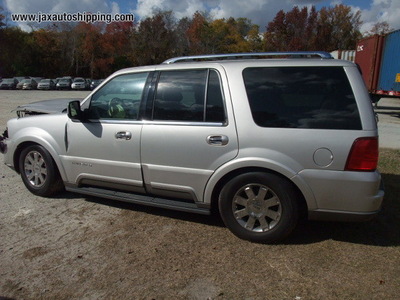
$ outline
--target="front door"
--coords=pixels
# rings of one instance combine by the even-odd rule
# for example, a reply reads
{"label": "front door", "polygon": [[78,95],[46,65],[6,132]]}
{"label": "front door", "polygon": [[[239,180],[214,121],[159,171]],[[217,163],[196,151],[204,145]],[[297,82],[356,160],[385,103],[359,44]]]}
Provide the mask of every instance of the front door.
{"label": "front door", "polygon": [[69,120],[67,124],[67,139],[66,143],[67,147],[66,154],[63,158],[69,182],[73,184],[105,187],[123,190],[144,192],[141,169],[140,158],[141,147],[140,138],[142,127],[142,122],[138,121],[139,108],[148,73],[134,73],[116,76],[112,79],[91,96],[89,107],[85,113],[87,120],[80,122]]}

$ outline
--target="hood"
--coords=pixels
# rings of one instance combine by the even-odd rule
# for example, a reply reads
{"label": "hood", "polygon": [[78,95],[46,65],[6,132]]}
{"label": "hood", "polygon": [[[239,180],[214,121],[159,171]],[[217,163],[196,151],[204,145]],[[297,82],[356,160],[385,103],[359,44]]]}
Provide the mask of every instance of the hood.
{"label": "hood", "polygon": [[63,98],[61,99],[57,99],[45,100],[31,103],[24,105],[18,106],[14,111],[16,111],[18,117],[23,117],[28,115],[47,114],[63,113],[66,112],[67,108],[69,102],[78,100],[81,102],[84,98]]}

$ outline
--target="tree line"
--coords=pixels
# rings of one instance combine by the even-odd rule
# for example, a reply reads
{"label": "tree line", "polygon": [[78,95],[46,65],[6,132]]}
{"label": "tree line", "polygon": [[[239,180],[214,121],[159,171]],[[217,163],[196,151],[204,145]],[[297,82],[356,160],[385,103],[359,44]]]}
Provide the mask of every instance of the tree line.
{"label": "tree line", "polygon": [[[9,27],[4,23],[5,15],[0,12],[0,76],[4,77],[28,75],[33,76],[55,77],[67,75],[95,78],[103,78],[120,68],[160,63],[171,57],[201,54],[278,51],[315,50],[330,52],[337,49],[346,50],[355,49],[356,42],[363,36],[360,31],[361,21],[361,12],[353,13],[350,7],[341,4],[316,11],[316,7],[306,8],[295,7],[289,12],[279,11],[261,34],[259,26],[246,18],[215,19],[206,13],[197,12],[191,17],[176,19],[172,11],[158,11],[152,16],[138,22],[96,23],[92,24],[84,23],[55,23],[44,28],[34,29],[30,32],[23,31],[17,27]],[[388,30],[387,24],[377,24],[375,30]]]}

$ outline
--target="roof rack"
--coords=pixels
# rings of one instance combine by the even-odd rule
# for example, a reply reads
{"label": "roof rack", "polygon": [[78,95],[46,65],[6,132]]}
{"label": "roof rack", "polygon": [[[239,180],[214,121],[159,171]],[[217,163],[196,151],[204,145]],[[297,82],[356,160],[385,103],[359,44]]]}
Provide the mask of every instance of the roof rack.
{"label": "roof rack", "polygon": [[178,62],[187,61],[209,60],[213,61],[214,60],[242,59],[245,58],[257,58],[270,56],[283,56],[291,58],[310,57],[319,57],[323,59],[333,59],[330,53],[321,51],[296,51],[294,52],[270,52],[248,53],[221,54],[200,55],[194,56],[185,56],[173,58],[167,60],[162,63],[165,64],[170,64]]}

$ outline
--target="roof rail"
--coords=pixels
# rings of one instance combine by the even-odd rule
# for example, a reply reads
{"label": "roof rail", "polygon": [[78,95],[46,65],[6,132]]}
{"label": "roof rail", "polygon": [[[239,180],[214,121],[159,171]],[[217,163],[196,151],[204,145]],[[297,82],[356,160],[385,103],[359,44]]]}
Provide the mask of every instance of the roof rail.
{"label": "roof rail", "polygon": [[333,58],[331,54],[327,52],[319,51],[297,51],[293,52],[270,52],[248,53],[221,54],[198,55],[194,56],[185,56],[173,58],[167,60],[162,63],[165,64],[170,64],[178,62],[186,61],[209,60],[219,60],[236,59],[251,58],[271,56],[285,56],[290,58],[309,57],[313,57],[317,56],[323,59],[331,59]]}

